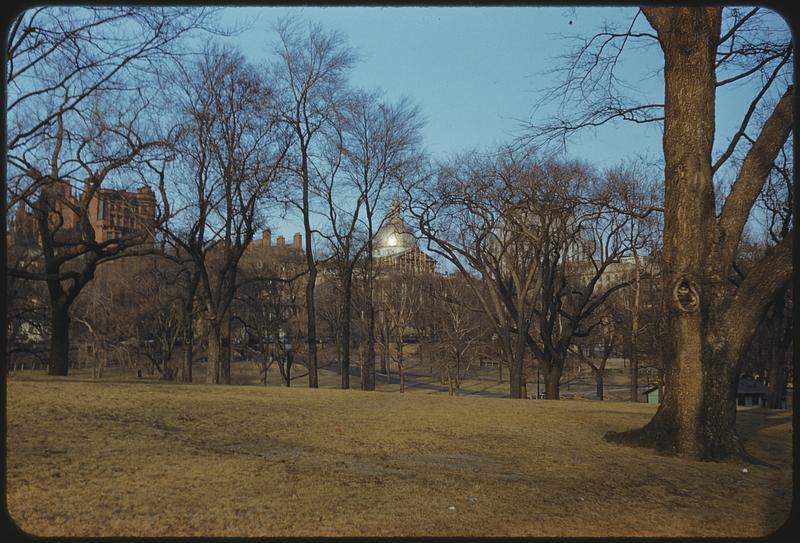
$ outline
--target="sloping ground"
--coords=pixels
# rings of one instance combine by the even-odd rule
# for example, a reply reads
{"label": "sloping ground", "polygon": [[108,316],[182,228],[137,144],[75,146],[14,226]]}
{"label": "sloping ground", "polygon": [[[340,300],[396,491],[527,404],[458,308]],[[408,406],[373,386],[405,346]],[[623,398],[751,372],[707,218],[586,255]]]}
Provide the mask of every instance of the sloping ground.
{"label": "sloping ground", "polygon": [[7,504],[13,520],[26,532],[41,535],[105,536],[218,535],[224,536],[343,535],[457,535],[604,536],[608,535],[743,536],[767,534],[785,522],[791,505],[791,418],[789,412],[741,411],[740,425],[750,452],[778,468],[734,462],[702,463],[606,443],[601,438],[605,432],[643,425],[653,413],[653,405],[568,401],[555,402],[372,393],[353,391],[83,381],[76,379],[11,379],[7,388]]}

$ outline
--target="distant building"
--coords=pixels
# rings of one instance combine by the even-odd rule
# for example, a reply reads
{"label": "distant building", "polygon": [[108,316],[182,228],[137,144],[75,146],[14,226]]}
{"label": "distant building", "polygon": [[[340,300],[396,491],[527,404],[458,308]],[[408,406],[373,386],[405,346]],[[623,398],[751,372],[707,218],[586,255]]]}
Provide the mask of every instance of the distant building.
{"label": "distant building", "polygon": [[[757,406],[764,406],[767,394],[767,386],[749,376],[744,376],[740,378],[737,390],[737,405],[746,407]],[[660,390],[658,386],[654,386],[645,390],[642,395],[646,397],[646,403],[656,404],[660,403]]]}
{"label": "distant building", "polygon": [[415,274],[428,273],[434,273],[437,261],[419,249],[417,240],[412,230],[403,219],[399,200],[394,200],[385,224],[376,233],[374,243],[374,253],[376,267],[380,273],[403,272]]}
{"label": "distant building", "polygon": [[737,405],[746,407],[755,406],[764,406],[768,390],[766,385],[749,376],[742,376],[739,380],[737,391]]}
{"label": "distant building", "polygon": [[101,242],[139,232],[147,231],[151,240],[154,236],[155,216],[156,201],[153,191],[146,185],[133,192],[109,189],[99,189],[95,195],[89,203],[89,219],[95,231],[96,241]]}
{"label": "distant building", "polygon": [[[88,220],[95,233],[95,240],[100,243],[142,231],[147,232],[150,239],[154,239],[154,234],[156,203],[153,191],[146,185],[133,192],[113,189],[98,189],[88,203]],[[81,216],[72,209],[81,205],[80,199],[72,193],[70,185],[63,183],[59,185],[62,193],[51,221],[55,224],[60,224],[54,236],[60,240],[80,239],[79,225]],[[40,245],[41,243],[34,214],[21,202],[17,207],[14,219],[9,228],[9,245]]]}
{"label": "distant building", "polygon": [[267,269],[275,271],[286,271],[290,268],[294,270],[306,266],[305,255],[302,246],[302,237],[301,233],[295,233],[291,244],[286,243],[284,236],[277,236],[275,245],[272,241],[272,234],[270,229],[264,229],[260,239],[253,239],[247,248],[242,258],[242,263],[247,267],[260,271]]}
{"label": "distant building", "polygon": [[[595,286],[596,291],[601,292],[621,283],[636,281],[636,258],[632,256],[622,256],[618,261],[610,262],[603,271]],[[595,275],[596,271],[588,256],[581,259],[568,261],[570,268],[570,274],[579,279],[582,284],[587,284]],[[658,273],[656,260],[646,255],[638,256],[639,264],[639,271],[643,280],[647,281]]]}
{"label": "distant building", "polygon": [[654,386],[647,389],[641,393],[645,398],[645,402],[649,404],[656,404],[660,403],[660,386]]}

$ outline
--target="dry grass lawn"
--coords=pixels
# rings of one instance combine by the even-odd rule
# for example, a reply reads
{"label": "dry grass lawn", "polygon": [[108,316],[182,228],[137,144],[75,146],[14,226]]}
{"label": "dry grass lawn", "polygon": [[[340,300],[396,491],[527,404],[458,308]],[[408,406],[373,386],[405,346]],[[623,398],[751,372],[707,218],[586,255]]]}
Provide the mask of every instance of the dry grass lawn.
{"label": "dry grass lawn", "polygon": [[183,385],[142,382],[95,382],[73,378],[11,377],[7,386],[7,505],[12,518],[25,532],[43,536],[172,536],[176,535],[271,536],[383,535],[394,536],[454,535],[467,536],[755,536],[770,533],[786,520],[791,504],[791,414],[754,409],[740,412],[740,427],[750,452],[778,467],[769,467],[738,462],[702,463],[606,443],[600,438],[607,430],[621,430],[645,424],[655,409],[645,404],[579,401],[543,402],[417,394],[387,394],[301,388]]}

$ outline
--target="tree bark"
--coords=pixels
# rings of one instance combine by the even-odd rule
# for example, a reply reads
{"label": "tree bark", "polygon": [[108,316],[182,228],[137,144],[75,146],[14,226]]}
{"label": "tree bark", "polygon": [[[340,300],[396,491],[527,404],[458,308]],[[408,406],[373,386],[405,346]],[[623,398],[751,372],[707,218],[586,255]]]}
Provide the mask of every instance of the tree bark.
{"label": "tree bark", "polygon": [[[509,376],[510,398],[521,399],[525,398],[523,385],[524,381],[524,358],[526,346],[524,334],[518,333],[513,336],[514,343],[512,344],[511,338],[507,338],[505,352],[510,353],[509,366]],[[517,330],[523,330],[528,327],[520,326],[518,322]]]}
{"label": "tree bark", "polygon": [[783,402],[786,393],[787,384],[786,365],[787,357],[786,355],[788,348],[784,345],[772,347],[767,397],[766,398],[766,407],[772,409],[784,409]]}
{"label": "tree bark", "polygon": [[343,313],[341,335],[341,350],[342,354],[341,365],[341,389],[350,389],[350,360],[351,350],[350,346],[351,340],[351,316],[352,294],[352,270],[348,270],[343,279],[343,288],[342,309]]}
{"label": "tree bark", "polygon": [[224,323],[222,339],[223,350],[223,354],[221,362],[220,380],[222,384],[231,384],[231,367],[233,355],[233,340],[231,330],[231,324],[230,313],[226,312]]}
{"label": "tree bark", "polygon": [[770,361],[768,372],[768,389],[765,407],[772,409],[782,409],[786,391],[787,377],[787,354],[792,338],[792,331],[791,320],[787,323],[787,318],[785,308],[788,288],[783,288],[775,299],[772,312],[771,341],[769,357]]}
{"label": "tree bark", "polygon": [[384,373],[388,374],[388,366],[387,361],[388,357],[387,354],[387,350],[384,346],[381,350],[381,372]]}
{"label": "tree bark", "polygon": [[318,388],[317,344],[315,304],[314,296],[317,271],[315,266],[310,272],[306,288],[307,331],[308,363],[309,388]]}
{"label": "tree bark", "polygon": [[[697,455],[702,434],[700,424],[703,401],[702,345],[704,318],[708,316],[710,298],[700,285],[706,282],[695,274],[704,268],[705,258],[710,250],[708,233],[715,231],[715,212],[711,166],[711,156],[715,124],[715,75],[714,60],[721,22],[721,11],[717,9],[701,10],[680,10],[669,22],[655,23],[665,56],[665,123],[664,134],[665,174],[665,209],[664,248],[667,327],[671,332],[665,345],[671,367],[667,368],[667,387],[677,392],[664,398],[664,404],[672,402],[675,421],[675,447],[680,452]],[[675,300],[670,294],[674,292],[681,292]]]}
{"label": "tree bark", "polygon": [[193,325],[190,318],[185,326],[183,362],[183,368],[181,377],[183,382],[192,382],[193,356],[193,346],[194,340],[193,329]]}
{"label": "tree bark", "polygon": [[210,322],[207,337],[208,346],[207,347],[207,377],[206,382],[209,384],[219,384],[221,376],[220,366],[222,353],[221,336],[220,324],[216,323]]}
{"label": "tree bark", "polygon": [[522,364],[517,362],[516,360],[512,360],[509,366],[510,399],[520,399],[524,398],[523,383]]}
{"label": "tree bark", "polygon": [[[791,100],[782,99],[750,150],[717,224],[711,162],[715,126],[716,54],[721,25],[721,7],[707,8],[647,8],[643,11],[658,34],[665,60],[665,115],[663,144],[665,160],[664,284],[667,331],[664,346],[664,396],[654,418],[644,428],[620,434],[608,433],[607,440],[640,444],[708,460],[719,460],[735,454],[744,454],[735,429],[737,383],[743,354],[773,294],[790,278],[791,239],[785,239],[756,265],[733,293],[727,279],[739,234],[760,188],[757,174],[768,170],[780,145],[780,133],[787,134],[792,122],[785,112]],[[754,149],[758,156],[755,162],[751,160]],[[742,182],[744,168],[750,172]]]}
{"label": "tree bark", "polygon": [[560,400],[560,381],[562,373],[562,367],[558,364],[552,363],[545,366],[549,368],[548,369],[545,375],[546,400]]}
{"label": "tree bark", "polygon": [[67,376],[69,369],[69,329],[70,323],[69,306],[54,300],[51,304],[51,327],[49,375],[60,376]]}
{"label": "tree bark", "polygon": [[193,358],[194,352],[193,348],[194,340],[194,307],[195,295],[198,285],[200,277],[200,273],[196,269],[190,279],[185,292],[186,297],[183,301],[184,333],[184,341],[183,366],[181,374],[181,378],[182,382],[192,382]]}
{"label": "tree bark", "polygon": [[404,345],[401,341],[397,343],[398,355],[398,374],[400,382],[400,392],[403,393],[405,384],[404,377],[404,359],[403,355],[404,351]]}
{"label": "tree bark", "polygon": [[639,361],[638,354],[638,345],[639,323],[641,304],[641,278],[640,259],[634,242],[633,247],[633,252],[635,267],[635,283],[634,298],[632,312],[629,347],[630,373],[630,401],[634,402],[638,402]]}
{"label": "tree bark", "polygon": [[595,371],[596,389],[596,395],[598,400],[604,400],[604,368],[599,368]]}
{"label": "tree bark", "polygon": [[317,266],[313,252],[312,235],[313,231],[310,222],[309,183],[310,183],[308,157],[308,142],[301,133],[298,125],[297,131],[300,140],[302,181],[302,207],[304,226],[306,260],[309,274],[307,280],[306,291],[307,333],[309,388],[318,388],[317,336],[316,331],[315,288],[317,273]]}
{"label": "tree bark", "polygon": [[369,219],[369,238],[367,244],[367,280],[366,284],[367,306],[367,348],[366,359],[362,376],[362,390],[375,390],[375,374],[376,340],[375,334],[376,324],[376,319],[374,303],[373,262],[372,224],[371,215],[368,209]]}

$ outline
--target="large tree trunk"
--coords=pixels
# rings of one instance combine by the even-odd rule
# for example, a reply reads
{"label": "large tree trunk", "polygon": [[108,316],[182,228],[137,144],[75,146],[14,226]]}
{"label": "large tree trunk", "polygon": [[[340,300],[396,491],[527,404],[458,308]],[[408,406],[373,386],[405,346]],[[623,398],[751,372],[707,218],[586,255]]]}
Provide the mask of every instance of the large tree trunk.
{"label": "large tree trunk", "polygon": [[640,444],[714,461],[743,452],[735,429],[736,389],[743,354],[770,299],[791,275],[791,236],[783,241],[757,264],[733,293],[727,279],[746,218],[774,159],[791,129],[791,88],[779,102],[741,166],[741,170],[717,222],[712,177],[711,157],[714,135],[716,78],[715,60],[721,25],[721,8],[645,8],[644,13],[657,32],[665,60],[665,118],[663,144],[665,159],[664,285],[667,328],[663,352],[665,388],[662,402],[650,423],[640,430],[607,434],[607,440]]}
{"label": "large tree trunk", "polygon": [[[447,369],[447,373],[448,395],[453,397],[455,394],[455,388],[454,381],[452,373],[452,370],[448,364]],[[442,374],[444,377],[444,366],[443,368]]]}
{"label": "large tree trunk", "polygon": [[562,373],[562,365],[553,361],[549,363],[546,362],[545,367],[548,368],[545,374],[545,378],[546,400],[560,400],[560,381]]}
{"label": "large tree trunk", "polygon": [[221,374],[220,369],[222,350],[222,336],[220,323],[210,322],[207,337],[207,378],[206,382],[209,384],[216,384],[220,383]]}
{"label": "large tree trunk", "polygon": [[604,400],[604,368],[598,368],[595,372],[594,370],[596,385],[596,396],[598,400]]}
{"label": "large tree trunk", "polygon": [[184,382],[192,382],[194,333],[194,306],[195,296],[200,276],[196,270],[188,283],[183,304],[184,328],[184,347],[183,366],[180,379]]}
{"label": "large tree trunk", "polygon": [[769,376],[768,389],[765,407],[772,409],[783,409],[783,401],[786,394],[787,377],[786,373],[787,353],[788,349],[783,345],[773,345],[772,349]]}
{"label": "large tree trunk", "polygon": [[387,349],[386,345],[384,343],[381,350],[381,356],[380,360],[381,364],[381,372],[387,374],[389,371],[387,362],[388,358]]}
{"label": "large tree trunk", "polygon": [[515,399],[519,399],[524,398],[523,393],[523,370],[522,353],[517,350],[513,351],[509,348],[508,351],[511,357],[508,361],[509,373],[509,382],[510,398]]}
{"label": "large tree trunk", "polygon": [[400,387],[400,393],[404,393],[405,389],[405,383],[404,376],[405,378],[404,370],[402,362],[398,362],[398,368]]}
{"label": "large tree trunk", "polygon": [[[704,432],[701,423],[704,404],[704,387],[713,384],[704,382],[703,340],[710,308],[709,278],[698,276],[705,271],[705,259],[710,251],[709,240],[715,228],[711,159],[714,131],[715,83],[714,59],[721,22],[720,9],[691,11],[682,8],[671,12],[656,10],[645,12],[658,34],[665,59],[665,121],[663,141],[665,165],[664,286],[667,293],[665,307],[668,334],[665,339],[665,394],[657,413],[645,429],[644,439],[658,446],[694,455],[701,453]],[[726,383],[720,382],[713,386],[717,399],[727,397]]]}
{"label": "large tree trunk", "polygon": [[[508,361],[509,374],[510,397],[513,399],[521,399],[525,398],[525,393],[523,385],[524,379],[524,358],[526,346],[525,341],[525,336],[520,333],[513,335],[513,343],[506,339],[504,351],[511,355]],[[517,325],[517,329],[524,329],[524,327]]]}
{"label": "large tree trunk", "polygon": [[634,402],[638,402],[639,361],[638,354],[639,319],[641,306],[641,279],[640,258],[633,243],[633,253],[635,265],[635,286],[631,320],[630,337],[628,344],[628,352],[630,363],[630,401]]}
{"label": "large tree trunk", "polygon": [[368,311],[367,346],[366,351],[366,358],[364,362],[364,369],[362,375],[362,390],[375,390],[375,366],[376,352],[375,321],[374,310],[370,304]]}
{"label": "large tree trunk", "polygon": [[315,301],[314,297],[316,280],[318,270],[313,251],[312,227],[310,221],[309,183],[308,144],[299,132],[298,127],[298,133],[301,137],[301,166],[303,185],[302,189],[303,207],[302,206],[304,224],[306,260],[309,272],[306,287],[307,335],[307,344],[308,350],[307,357],[309,388],[318,388],[318,374],[316,320]]}
{"label": "large tree trunk", "polygon": [[192,382],[193,356],[193,348],[194,340],[192,320],[190,316],[185,326],[183,361],[183,367],[181,376],[182,382]]}
{"label": "large tree trunk", "polygon": [[665,124],[663,142],[665,158],[665,209],[664,248],[667,328],[669,332],[664,350],[668,353],[667,386],[676,394],[667,394],[662,405],[674,414],[674,444],[679,452],[698,454],[702,434],[700,422],[703,405],[703,336],[709,314],[711,298],[703,289],[708,283],[707,278],[697,275],[705,270],[705,259],[709,252],[709,233],[715,231],[715,211],[711,164],[711,154],[714,136],[716,79],[714,62],[721,21],[720,10],[705,10],[692,13],[686,10],[660,36],[665,58]]}
{"label": "large tree trunk", "polygon": [[69,367],[69,329],[70,323],[69,306],[54,300],[51,304],[51,327],[49,375],[62,376],[68,375]]}
{"label": "large tree trunk", "polygon": [[350,346],[351,340],[351,315],[352,293],[352,271],[348,271],[343,279],[343,286],[342,309],[341,350],[342,354],[341,363],[341,389],[350,389],[350,358],[351,350]]}
{"label": "large tree trunk", "polygon": [[341,375],[342,371],[343,356],[342,349],[342,336],[341,327],[337,325],[337,329],[335,335],[335,342],[337,354],[337,359],[336,357],[337,365],[337,375]]}
{"label": "large tree trunk", "polygon": [[[317,271],[313,258],[309,256],[308,261],[310,269],[306,289],[307,330],[308,364],[309,388],[318,388],[317,338],[315,304],[314,296]],[[307,241],[307,252],[311,250],[310,243]]]}
{"label": "large tree trunk", "polygon": [[219,382],[222,384],[231,384],[231,366],[233,350],[231,331],[231,322],[230,315],[227,311],[223,319],[223,324],[221,330],[221,352],[219,368]]}
{"label": "large tree trunk", "polygon": [[638,356],[631,351],[632,353],[630,357],[630,401],[633,402],[638,402],[638,400],[639,363]]}
{"label": "large tree trunk", "polygon": [[366,359],[362,376],[362,390],[375,390],[375,374],[376,340],[375,334],[376,324],[376,320],[374,304],[374,293],[372,261],[372,238],[370,229],[370,239],[368,242],[367,261],[367,316],[368,320],[367,331],[367,347]]}
{"label": "large tree trunk", "polygon": [[768,388],[765,407],[772,409],[782,409],[786,391],[787,377],[786,369],[788,360],[787,353],[791,344],[792,335],[791,322],[786,322],[785,308],[787,289],[783,289],[778,295],[773,306],[770,334],[772,339],[769,351]]}

